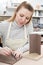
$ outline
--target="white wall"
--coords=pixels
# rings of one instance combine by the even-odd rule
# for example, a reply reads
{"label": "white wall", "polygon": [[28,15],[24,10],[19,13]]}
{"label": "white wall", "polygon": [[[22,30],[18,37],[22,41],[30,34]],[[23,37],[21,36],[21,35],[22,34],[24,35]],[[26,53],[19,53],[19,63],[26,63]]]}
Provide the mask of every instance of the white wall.
{"label": "white wall", "polygon": [[43,4],[43,0],[0,0],[0,15],[2,11],[3,12],[5,10],[7,9],[5,9],[6,5],[9,5],[10,7],[11,3],[11,2],[15,3],[13,2],[18,3],[25,1],[29,1],[27,2],[31,3],[32,6],[35,7],[37,3]]}
{"label": "white wall", "polygon": [[[10,2],[15,2],[19,3],[23,1],[28,1],[29,2],[34,6],[38,3],[43,4],[43,0],[0,0],[0,7],[3,6],[4,8],[8,1],[9,2],[12,3]],[[10,5],[10,4],[9,3],[9,5]]]}

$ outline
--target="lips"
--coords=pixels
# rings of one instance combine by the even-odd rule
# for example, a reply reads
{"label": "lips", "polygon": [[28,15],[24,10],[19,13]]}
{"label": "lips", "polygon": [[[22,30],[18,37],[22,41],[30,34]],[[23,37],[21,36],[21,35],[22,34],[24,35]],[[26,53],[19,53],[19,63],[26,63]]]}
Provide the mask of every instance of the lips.
{"label": "lips", "polygon": [[23,24],[21,21],[20,24]]}
{"label": "lips", "polygon": [[21,24],[23,24],[23,22],[21,21],[18,22]]}

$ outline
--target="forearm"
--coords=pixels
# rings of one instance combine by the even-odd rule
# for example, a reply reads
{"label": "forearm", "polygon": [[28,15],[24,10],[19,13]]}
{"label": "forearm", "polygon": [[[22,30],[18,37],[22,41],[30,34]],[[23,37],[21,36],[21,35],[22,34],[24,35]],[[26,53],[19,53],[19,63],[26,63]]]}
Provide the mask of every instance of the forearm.
{"label": "forearm", "polygon": [[17,50],[22,52],[23,53],[29,50],[29,43],[26,44],[20,48],[17,49]]}
{"label": "forearm", "polygon": [[2,47],[0,47],[0,55],[1,53]]}

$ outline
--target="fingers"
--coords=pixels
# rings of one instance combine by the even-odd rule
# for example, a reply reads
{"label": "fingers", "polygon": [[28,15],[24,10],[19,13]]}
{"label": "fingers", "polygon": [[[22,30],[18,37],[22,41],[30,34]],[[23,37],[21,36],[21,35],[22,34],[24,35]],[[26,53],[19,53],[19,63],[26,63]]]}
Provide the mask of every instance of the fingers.
{"label": "fingers", "polygon": [[20,54],[16,53],[15,56],[15,58],[21,58],[23,56]]}
{"label": "fingers", "polygon": [[10,48],[6,47],[2,48],[5,50],[8,55],[11,54],[12,50]]}
{"label": "fingers", "polygon": [[14,58],[18,60],[18,59],[22,58],[22,53],[18,51],[13,51],[12,53],[14,57]]}
{"label": "fingers", "polygon": [[0,54],[7,56],[11,54],[12,50],[11,49],[7,47],[3,47],[2,49],[1,47],[1,53]]}
{"label": "fingers", "polygon": [[1,52],[2,55],[8,56],[9,54],[6,50],[2,50],[2,54]]}
{"label": "fingers", "polygon": [[0,53],[1,55],[5,55],[5,56],[9,54],[5,51],[7,50],[5,50],[2,48],[1,48]]}

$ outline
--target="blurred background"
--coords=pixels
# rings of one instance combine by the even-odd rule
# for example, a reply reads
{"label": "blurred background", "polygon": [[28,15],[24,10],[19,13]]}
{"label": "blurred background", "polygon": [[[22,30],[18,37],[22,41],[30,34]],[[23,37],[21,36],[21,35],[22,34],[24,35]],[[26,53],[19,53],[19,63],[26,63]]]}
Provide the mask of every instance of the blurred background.
{"label": "blurred background", "polygon": [[34,13],[32,18],[32,22],[33,24],[34,30],[38,31],[39,30],[43,30],[43,0],[0,0],[0,21],[5,20],[13,15],[14,12],[17,7],[21,2],[26,1],[30,3],[32,5],[34,9]]}

